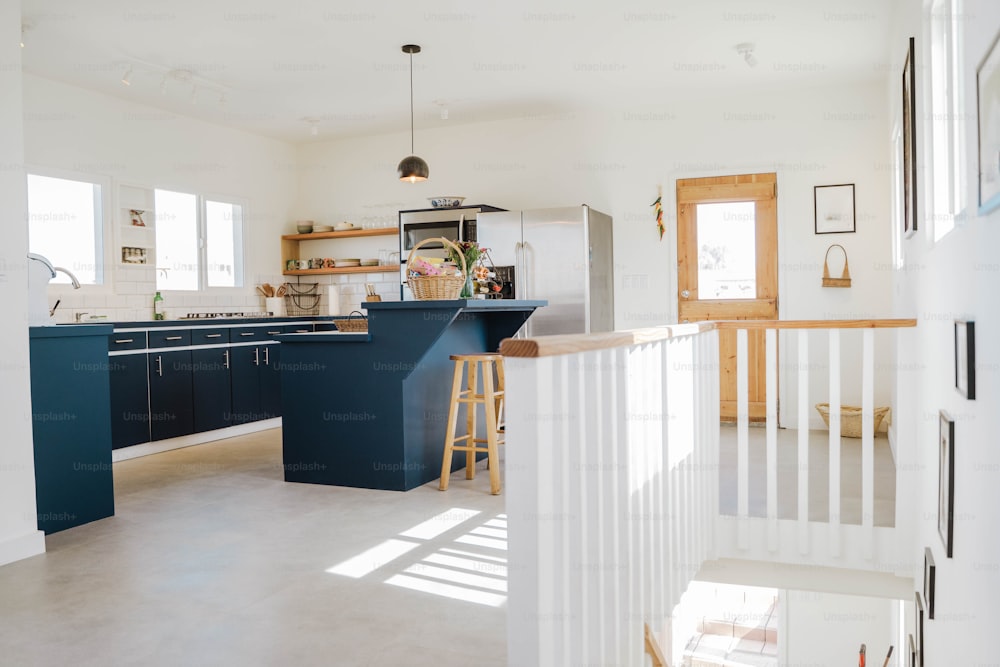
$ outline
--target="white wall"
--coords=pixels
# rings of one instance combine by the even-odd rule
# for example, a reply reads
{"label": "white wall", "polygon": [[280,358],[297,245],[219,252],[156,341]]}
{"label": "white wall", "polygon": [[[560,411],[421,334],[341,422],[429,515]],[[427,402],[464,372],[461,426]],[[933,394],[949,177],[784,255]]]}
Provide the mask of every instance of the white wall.
{"label": "white wall", "polygon": [[[779,666],[836,667],[857,665],[860,646],[866,644],[866,664],[881,667],[890,646],[896,643],[894,607],[899,603],[887,599],[793,590],[781,594],[779,605],[782,623],[779,628]],[[905,661],[896,662],[904,654],[896,645],[890,665],[906,665]],[[959,665],[972,663],[948,662],[940,663],[926,662],[928,666],[936,664]]]}
{"label": "white wall", "polygon": [[[927,131],[930,52],[925,24],[918,0],[899,0],[892,41],[892,71],[900,72],[908,36],[916,35],[918,70],[918,187],[921,228],[914,237],[902,242],[905,267],[895,275],[895,299],[897,312],[918,310],[919,324],[914,336],[900,346],[898,363],[920,362],[920,368],[901,375],[898,388],[899,400],[913,406],[910,418],[899,425],[900,458],[909,463],[899,476],[899,502],[910,501],[909,512],[917,515],[917,530],[911,548],[916,586],[920,588],[924,547],[932,547],[937,563],[936,619],[925,622],[925,665],[983,665],[994,659],[984,651],[1000,620],[995,598],[1000,588],[1000,454],[996,435],[1000,430],[1000,352],[996,344],[1000,320],[1000,210],[977,216],[976,159],[977,151],[975,70],[1000,30],[1000,5],[993,0],[966,0],[958,20],[964,33],[963,62],[965,145],[971,168],[964,197],[968,219],[935,244],[931,220],[926,216],[931,207],[930,153],[927,148]],[[944,408],[956,422],[954,558],[947,559],[937,530],[938,464],[937,460],[938,412]],[[976,400],[966,400],[953,389],[953,320],[970,318],[976,322]],[[888,86],[887,96],[898,121],[901,92],[895,80]]]}
{"label": "white wall", "polygon": [[21,101],[21,53],[18,45],[21,19],[19,3],[0,3],[0,146],[0,200],[3,204],[4,219],[2,225],[4,242],[0,246],[0,300],[5,314],[0,320],[0,349],[4,350],[0,364],[0,419],[4,434],[0,442],[0,564],[44,552],[43,534],[37,530],[30,398],[29,391],[27,301],[27,230],[26,189],[24,176]]}
{"label": "white wall", "polygon": [[[301,177],[296,216],[329,222],[394,216],[398,209],[426,207],[429,195],[462,195],[468,203],[488,203],[511,209],[587,204],[614,216],[616,326],[621,330],[676,321],[675,180],[682,177],[773,171],[778,173],[780,315],[783,319],[880,317],[889,314],[891,289],[889,168],[886,159],[887,104],[881,83],[847,86],[696,97],[686,93],[671,108],[633,108],[463,125],[439,121],[437,127],[416,129],[416,152],[430,164],[430,180],[417,184],[399,183],[394,177],[396,162],[409,152],[409,135],[401,134],[312,143],[300,147]],[[814,235],[813,185],[856,183],[857,234]],[[825,289],[820,286],[824,251],[833,242],[846,247],[854,281],[852,289]],[[860,359],[860,344],[847,335],[844,356],[844,402],[860,403],[860,378],[850,363]],[[813,402],[826,401],[826,349],[818,343],[814,347]],[[662,186],[668,233],[659,241],[651,206]],[[877,377],[876,402],[886,405],[891,393],[886,369]],[[782,396],[794,396],[794,377],[782,379]],[[887,343],[879,342],[879,353],[888,357]],[[783,344],[792,363],[795,347]],[[795,426],[790,411],[783,422]]]}
{"label": "white wall", "polygon": [[[246,199],[245,232],[246,261],[245,288],[216,288],[203,293],[166,292],[168,315],[177,316],[189,311],[263,311],[263,299],[254,292],[254,284],[281,282],[280,234],[287,233],[296,185],[295,152],[289,144],[135,104],[128,101],[29,75],[24,76],[25,159],[29,167],[55,168],[110,178],[115,198],[120,184],[161,188]],[[71,321],[74,312],[87,312],[124,320],[151,319],[155,277],[154,269],[120,266],[112,252],[108,287],[79,290],[50,286],[50,299],[63,298],[57,313],[62,321]],[[118,234],[119,208],[115,201],[109,215],[113,235]]]}

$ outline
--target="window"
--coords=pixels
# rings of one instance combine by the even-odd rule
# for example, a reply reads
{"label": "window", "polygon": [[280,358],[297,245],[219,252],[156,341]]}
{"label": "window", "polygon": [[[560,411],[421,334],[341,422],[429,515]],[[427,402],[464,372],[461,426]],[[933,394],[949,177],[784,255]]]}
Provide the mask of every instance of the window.
{"label": "window", "polygon": [[931,108],[930,139],[933,183],[931,188],[934,236],[936,242],[954,228],[956,217],[962,213],[965,193],[965,166],[964,135],[966,123],[960,66],[961,23],[968,18],[961,14],[961,0],[938,0],[931,6]]}
{"label": "window", "polygon": [[[68,269],[76,276],[81,284],[97,285],[104,283],[104,250],[103,189],[102,184],[80,179],[71,179],[28,173],[27,178],[29,229],[29,250],[43,256],[55,265]],[[70,278],[60,271],[51,282],[69,284]]]}
{"label": "window", "polygon": [[157,290],[197,290],[209,287],[239,287],[243,285],[242,266],[242,242],[243,204],[203,198],[193,194],[157,189],[155,193],[157,280]]}

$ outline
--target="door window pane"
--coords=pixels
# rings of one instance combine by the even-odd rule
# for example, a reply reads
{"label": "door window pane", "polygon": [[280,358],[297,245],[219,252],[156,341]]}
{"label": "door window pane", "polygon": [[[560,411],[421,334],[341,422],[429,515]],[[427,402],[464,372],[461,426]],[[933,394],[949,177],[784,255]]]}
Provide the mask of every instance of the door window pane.
{"label": "door window pane", "polygon": [[[76,276],[81,284],[99,284],[103,282],[102,260],[103,256],[103,219],[101,186],[95,183],[27,174],[27,184],[29,223],[29,248],[31,252],[44,256],[55,265],[68,269]],[[59,271],[51,283],[70,283],[70,278]]]}
{"label": "door window pane", "polygon": [[242,217],[242,206],[235,204],[208,200],[206,204],[206,264],[207,285],[213,287],[233,287],[241,285],[237,275],[237,259],[241,245]]}
{"label": "door window pane", "polygon": [[698,299],[756,299],[756,282],[755,203],[744,202],[697,204],[698,281]]}
{"label": "door window pane", "polygon": [[198,272],[198,222],[197,199],[195,195],[163,190],[155,190],[156,231],[157,290],[195,290],[199,289]]}

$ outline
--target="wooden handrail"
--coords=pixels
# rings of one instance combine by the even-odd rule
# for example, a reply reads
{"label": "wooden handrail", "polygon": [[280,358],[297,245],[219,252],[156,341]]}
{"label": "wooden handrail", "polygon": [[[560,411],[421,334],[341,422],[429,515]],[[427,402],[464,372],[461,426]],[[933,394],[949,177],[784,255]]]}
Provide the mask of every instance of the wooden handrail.
{"label": "wooden handrail", "polygon": [[904,328],[916,326],[916,319],[862,319],[860,320],[735,320],[715,321],[716,328],[720,330],[743,329],[855,329],[878,328]]}
{"label": "wooden handrail", "polygon": [[500,343],[500,354],[509,357],[535,358],[624,347],[693,335],[713,330],[754,329],[851,329],[916,327],[916,319],[865,319],[861,320],[735,320],[698,322],[593,334],[552,335],[525,339],[506,338]]}

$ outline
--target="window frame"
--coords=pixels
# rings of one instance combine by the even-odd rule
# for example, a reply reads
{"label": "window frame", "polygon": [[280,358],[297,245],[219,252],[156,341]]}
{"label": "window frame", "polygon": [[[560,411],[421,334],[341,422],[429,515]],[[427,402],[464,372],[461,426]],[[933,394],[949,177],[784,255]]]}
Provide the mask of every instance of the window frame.
{"label": "window frame", "polygon": [[[79,293],[104,294],[112,294],[116,277],[114,261],[114,252],[115,238],[113,233],[114,221],[113,179],[109,176],[38,164],[28,163],[24,167],[25,178],[24,183],[27,196],[28,175],[87,183],[100,186],[101,190],[99,201],[101,233],[94,236],[100,240],[100,247],[95,249],[95,263],[99,265],[100,282],[93,284],[81,283]],[[51,294],[62,295],[78,291],[70,283],[50,282],[48,287]],[[31,239],[30,210],[27,211],[28,245],[30,251]]]}
{"label": "window frame", "polygon": [[[167,191],[195,196],[197,240],[197,259],[198,263],[197,276],[198,288],[190,290],[165,288],[159,286],[159,270],[155,263],[156,272],[154,280],[155,290],[165,294],[187,295],[198,293],[231,295],[235,292],[242,292],[246,286],[246,235],[245,224],[248,217],[248,200],[242,197],[202,192],[182,186],[178,187],[160,184],[152,186],[154,201],[155,226],[158,231],[160,225],[159,212],[155,207],[156,191]],[[207,205],[209,201],[219,203],[241,206],[241,218],[239,228],[234,237],[234,271],[236,286],[208,286],[207,251]],[[154,250],[157,262],[160,254]]]}

